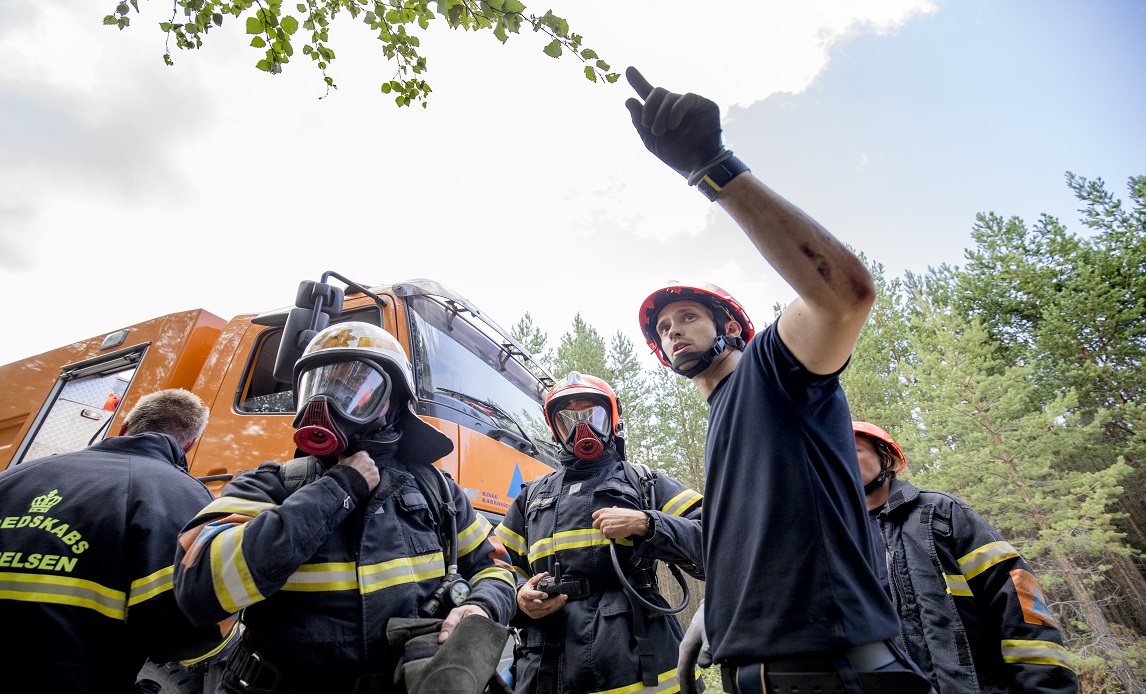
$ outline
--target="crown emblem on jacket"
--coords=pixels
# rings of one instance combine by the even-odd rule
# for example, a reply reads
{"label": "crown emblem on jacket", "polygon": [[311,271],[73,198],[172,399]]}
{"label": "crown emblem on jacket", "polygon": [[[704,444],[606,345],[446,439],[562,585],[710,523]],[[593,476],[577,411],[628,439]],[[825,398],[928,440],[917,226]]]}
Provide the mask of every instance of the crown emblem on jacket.
{"label": "crown emblem on jacket", "polygon": [[29,513],[46,513],[54,506],[60,502],[62,498],[58,493],[58,489],[53,489],[51,492],[34,498],[29,509]]}

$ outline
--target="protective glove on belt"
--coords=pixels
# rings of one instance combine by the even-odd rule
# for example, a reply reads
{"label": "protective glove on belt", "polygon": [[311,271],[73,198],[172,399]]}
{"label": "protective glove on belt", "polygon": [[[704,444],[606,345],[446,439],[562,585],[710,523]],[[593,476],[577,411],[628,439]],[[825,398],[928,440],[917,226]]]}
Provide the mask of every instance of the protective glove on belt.
{"label": "protective glove on belt", "polygon": [[444,643],[438,645],[438,635],[443,619],[393,618],[387,623],[387,639],[391,646],[401,651],[402,656],[395,674],[394,684],[404,688],[405,694],[481,694],[488,687],[494,692],[502,692],[507,689],[497,672],[498,661],[509,636],[507,628],[490,619],[479,617],[469,617],[462,620]]}

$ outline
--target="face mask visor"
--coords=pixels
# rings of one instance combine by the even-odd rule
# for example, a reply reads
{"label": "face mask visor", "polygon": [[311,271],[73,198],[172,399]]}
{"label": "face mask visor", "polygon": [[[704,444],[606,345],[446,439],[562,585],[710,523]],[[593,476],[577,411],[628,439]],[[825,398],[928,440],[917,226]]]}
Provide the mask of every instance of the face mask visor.
{"label": "face mask visor", "polygon": [[571,435],[579,424],[587,424],[602,440],[607,440],[611,433],[611,424],[609,411],[606,407],[583,400],[574,400],[564,405],[557,411],[553,421],[560,441],[568,441]]}
{"label": "face mask visor", "polygon": [[323,396],[328,406],[350,421],[363,424],[372,422],[378,417],[390,394],[391,388],[390,379],[377,367],[367,362],[353,361],[319,365],[303,373],[300,378],[297,399],[299,403],[307,403],[317,396]]}

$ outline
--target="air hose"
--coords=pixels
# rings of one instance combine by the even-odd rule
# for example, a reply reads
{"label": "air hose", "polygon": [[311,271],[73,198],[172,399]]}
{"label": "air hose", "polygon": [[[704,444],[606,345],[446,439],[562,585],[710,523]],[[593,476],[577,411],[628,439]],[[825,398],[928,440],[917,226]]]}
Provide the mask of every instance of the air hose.
{"label": "air hose", "polygon": [[683,597],[681,603],[674,607],[663,607],[650,602],[641,596],[626,578],[616,554],[616,541],[610,538],[610,554],[613,567],[625,593],[634,601],[646,610],[663,615],[675,615],[684,610],[691,600],[691,595],[687,584],[679,569],[673,564],[667,564],[670,571],[682,589]]}
{"label": "air hose", "polygon": [[[649,611],[663,615],[674,615],[679,613],[687,607],[691,599],[690,590],[682,574],[675,564],[668,563],[669,569],[682,590],[683,596],[681,603],[674,607],[663,607],[650,602],[640,595],[627,579],[617,557],[615,540],[610,537],[610,557],[616,575],[619,580],[624,591],[632,601]],[[642,480],[642,489],[637,490],[644,498],[648,508],[656,508],[655,486],[646,479]]]}

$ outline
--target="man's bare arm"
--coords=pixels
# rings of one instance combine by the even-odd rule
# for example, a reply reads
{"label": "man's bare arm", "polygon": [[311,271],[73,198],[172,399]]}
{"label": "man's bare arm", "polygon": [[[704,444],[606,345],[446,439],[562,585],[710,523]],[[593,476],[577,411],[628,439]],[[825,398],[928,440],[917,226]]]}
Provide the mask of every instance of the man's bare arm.
{"label": "man's bare arm", "polygon": [[762,183],[748,171],[737,176],[724,186],[716,200],[735,220],[768,262],[800,295],[785,310],[777,326],[781,339],[799,361],[813,373],[825,374],[835,372],[847,362],[875,298],[874,282],[863,263],[815,220]]}

